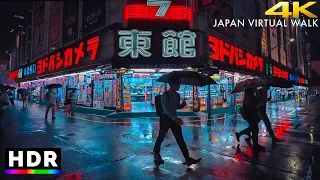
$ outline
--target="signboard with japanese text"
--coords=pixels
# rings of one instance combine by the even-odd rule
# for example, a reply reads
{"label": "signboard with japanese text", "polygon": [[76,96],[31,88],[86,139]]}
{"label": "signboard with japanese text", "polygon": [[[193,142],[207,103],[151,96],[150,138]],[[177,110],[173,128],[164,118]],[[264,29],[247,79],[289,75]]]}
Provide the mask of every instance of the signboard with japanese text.
{"label": "signboard with japanese text", "polygon": [[79,69],[94,67],[102,64],[106,64],[109,58],[112,58],[114,52],[110,50],[106,52],[106,48],[114,45],[111,43],[114,39],[114,31],[110,31],[106,32],[102,30],[97,33],[83,38],[79,40],[75,43],[67,47],[61,48],[38,59],[35,63],[26,65],[22,67],[23,71],[21,79],[32,79],[45,77],[62,72],[67,71],[70,73]]}
{"label": "signboard with japanese text", "polygon": [[209,56],[212,62],[212,64],[216,65],[220,65],[231,68],[238,69],[248,72],[259,73],[264,73],[265,67],[264,59],[262,57],[256,56],[251,53],[246,51],[231,44],[215,37],[211,35],[208,36],[209,50]]}
{"label": "signboard with japanese text", "polygon": [[59,48],[60,44],[61,36],[61,23],[62,19],[61,15],[62,3],[61,1],[50,1],[49,4],[49,17],[48,42],[48,46],[50,51],[50,47]]}
{"label": "signboard with japanese text", "polygon": [[308,80],[303,75],[299,74],[293,70],[283,65],[283,64],[272,61],[268,61],[266,64],[266,69],[265,74],[271,77],[275,77],[280,78],[289,82],[296,85],[308,85]]}
{"label": "signboard with japanese text", "polygon": [[106,1],[83,1],[83,9],[82,28],[82,35],[88,34],[89,33],[99,28],[104,26],[106,22]]}
{"label": "signboard with japanese text", "polygon": [[[141,28],[153,29],[164,28],[162,29],[173,28],[179,28],[183,29],[186,28],[190,28],[190,26],[193,22],[193,12],[191,6],[188,6],[188,0],[173,0],[175,1],[167,0],[162,1],[150,0],[128,0],[127,4],[124,8],[124,21],[126,25],[125,27],[130,28],[134,28],[143,29]],[[152,26],[149,25],[152,24]]]}
{"label": "signboard with japanese text", "polygon": [[33,57],[36,57],[45,51],[44,43],[44,39],[45,13],[45,2],[43,1],[36,1],[38,2],[34,2],[35,4],[34,21],[33,34]]}
{"label": "signboard with japanese text", "polygon": [[123,111],[123,100],[122,95],[123,97],[122,90],[122,74],[117,74],[116,83],[116,110],[119,111]]}
{"label": "signboard with japanese text", "polygon": [[306,43],[306,57],[308,65],[308,77],[311,78],[311,70],[312,72],[311,67],[311,43]]}
{"label": "signboard with japanese text", "polygon": [[204,33],[188,30],[175,31],[173,30],[162,30],[152,31],[132,29],[133,30],[119,30],[116,45],[118,47],[117,51],[117,58],[112,61],[112,68],[123,68],[121,67],[129,68],[182,68],[197,64],[204,63],[202,61],[207,59],[207,54],[204,49],[206,41]]}
{"label": "signboard with japanese text", "polygon": [[78,25],[79,5],[79,1],[64,1],[63,4],[63,27],[62,38],[63,44],[65,44],[78,38]]}

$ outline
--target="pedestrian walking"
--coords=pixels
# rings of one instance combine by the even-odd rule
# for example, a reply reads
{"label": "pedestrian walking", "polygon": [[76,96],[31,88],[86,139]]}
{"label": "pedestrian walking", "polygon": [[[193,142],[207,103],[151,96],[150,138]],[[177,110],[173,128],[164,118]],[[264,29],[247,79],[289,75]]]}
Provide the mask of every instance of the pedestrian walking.
{"label": "pedestrian walking", "polygon": [[269,85],[265,85],[267,86],[263,86],[258,92],[259,92],[258,99],[259,97],[258,108],[258,113],[260,117],[263,121],[266,127],[268,132],[271,137],[273,142],[281,142],[281,140],[276,137],[272,129],[272,127],[269,119],[266,113],[267,96],[267,92],[270,88],[270,86]]}
{"label": "pedestrian walking", "polygon": [[57,95],[55,91],[52,90],[54,89],[48,89],[50,90],[46,93],[45,98],[47,102],[46,110],[45,115],[45,119],[47,119],[47,116],[50,109],[52,110],[52,120],[56,119],[55,115],[55,111],[57,99]]}
{"label": "pedestrian walking", "polygon": [[14,90],[9,90],[8,97],[9,95],[9,99],[13,107],[14,105]]}
{"label": "pedestrian walking", "polygon": [[23,107],[27,107],[28,105],[28,101],[30,93],[29,90],[27,90],[27,89],[23,91],[22,94],[23,103]]}
{"label": "pedestrian walking", "polygon": [[283,90],[281,94],[282,96],[282,100],[285,101],[285,92]]}
{"label": "pedestrian walking", "polygon": [[[154,161],[156,165],[164,164],[164,160],[161,157],[160,152],[160,148],[163,141],[169,129],[172,131],[180,149],[186,161],[186,165],[196,164],[196,163],[200,162],[201,158],[197,159],[190,158],[188,150],[185,142],[183,137],[181,125],[183,125],[183,121],[177,117],[177,109],[180,109],[186,106],[186,102],[184,100],[180,105],[180,96],[177,92],[180,87],[180,83],[181,83],[179,79],[175,79],[170,82],[170,89],[164,93],[161,97],[161,102],[159,106],[159,101],[156,102],[156,108],[158,109],[160,108],[162,112],[160,112],[160,125],[159,134],[155,143],[153,151],[154,153]],[[156,111],[159,112],[159,110]]]}
{"label": "pedestrian walking", "polygon": [[74,112],[77,99],[76,93],[76,89],[73,89],[70,94],[69,96],[70,102],[70,112],[71,116],[74,116]]}
{"label": "pedestrian walking", "polygon": [[5,88],[2,86],[0,86],[0,135],[2,138],[3,134],[2,121],[3,119],[8,106],[9,106],[9,98],[7,93],[6,92]]}
{"label": "pedestrian walking", "polygon": [[247,121],[249,125],[249,127],[245,129],[240,132],[235,132],[236,138],[239,143],[240,141],[240,137],[244,134],[245,134],[252,138],[253,144],[253,150],[257,152],[258,151],[264,151],[265,149],[266,148],[258,144],[258,135],[259,129],[258,124],[260,120],[260,116],[259,116],[257,107],[258,107],[257,89],[258,88],[249,88],[251,89],[246,89],[243,102],[243,106],[241,110],[241,114],[243,118],[243,119]]}

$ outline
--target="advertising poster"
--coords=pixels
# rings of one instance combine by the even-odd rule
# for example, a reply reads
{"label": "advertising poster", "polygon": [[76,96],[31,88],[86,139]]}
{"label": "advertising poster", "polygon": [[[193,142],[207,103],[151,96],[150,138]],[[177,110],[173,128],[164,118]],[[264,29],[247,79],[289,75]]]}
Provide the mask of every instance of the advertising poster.
{"label": "advertising poster", "polygon": [[61,21],[62,19],[61,14],[62,2],[60,1],[50,1],[49,10],[49,20],[48,39],[48,46],[50,51],[50,47],[55,46],[53,47],[58,48],[60,44],[59,42],[60,42],[61,25]]}
{"label": "advertising poster", "polygon": [[83,1],[83,9],[82,28],[82,35],[88,34],[89,33],[99,28],[104,26],[106,21],[106,1]]}
{"label": "advertising poster", "polygon": [[44,22],[45,14],[45,2],[43,1],[38,1],[40,2],[35,2],[34,22],[34,29],[33,34],[34,32],[33,41],[33,56],[37,56],[41,54],[44,50],[44,28],[45,20]]}
{"label": "advertising poster", "polygon": [[122,94],[123,96],[122,91],[122,74],[117,74],[116,87],[116,111],[123,111]]}
{"label": "advertising poster", "polygon": [[197,112],[200,111],[200,101],[198,93],[198,88],[197,86],[193,86],[193,111]]}
{"label": "advertising poster", "polygon": [[63,10],[63,31],[62,38],[63,44],[65,44],[73,40],[75,40],[78,36],[78,19],[79,5],[79,1],[64,1]]}

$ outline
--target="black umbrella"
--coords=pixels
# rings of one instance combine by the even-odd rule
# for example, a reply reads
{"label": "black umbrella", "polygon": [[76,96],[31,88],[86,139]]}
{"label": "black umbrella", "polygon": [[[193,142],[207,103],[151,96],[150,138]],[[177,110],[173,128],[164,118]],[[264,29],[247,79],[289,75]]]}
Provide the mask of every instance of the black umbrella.
{"label": "black umbrella", "polygon": [[61,88],[63,86],[60,84],[49,84],[51,85],[46,85],[45,88],[46,89]]}
{"label": "black umbrella", "polygon": [[293,84],[284,79],[279,77],[276,77],[272,76],[274,77],[268,78],[270,77],[266,78],[265,79],[268,85],[272,86],[273,87],[288,88],[294,87],[293,86]]}
{"label": "black umbrella", "polygon": [[259,78],[255,78],[253,79],[248,79],[238,83],[233,89],[231,93],[232,94],[244,91],[247,89],[254,88],[261,86],[267,85],[266,84],[266,83],[263,79]]}
{"label": "black umbrella", "polygon": [[21,88],[17,90],[18,95],[19,94],[23,94],[26,90],[27,92],[27,89]]}
{"label": "black umbrella", "polygon": [[163,75],[159,78],[156,80],[159,82],[169,83],[178,79],[179,81],[180,79],[181,84],[188,85],[199,86],[203,86],[213,84],[217,84],[212,78],[206,75],[191,71],[174,71]]}
{"label": "black umbrella", "polygon": [[68,91],[79,90],[77,88],[69,88],[65,89]]}
{"label": "black umbrella", "polygon": [[5,85],[4,88],[8,90],[12,90],[16,89],[16,88],[9,85]]}

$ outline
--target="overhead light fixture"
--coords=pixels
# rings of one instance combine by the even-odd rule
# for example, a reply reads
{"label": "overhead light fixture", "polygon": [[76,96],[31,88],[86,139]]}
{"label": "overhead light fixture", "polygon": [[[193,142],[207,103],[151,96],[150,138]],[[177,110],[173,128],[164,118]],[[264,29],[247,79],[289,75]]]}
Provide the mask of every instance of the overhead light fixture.
{"label": "overhead light fixture", "polygon": [[168,72],[179,71],[183,71],[183,69],[160,69],[159,72],[163,72],[167,73]]}
{"label": "overhead light fixture", "polygon": [[291,37],[290,42],[294,42],[295,40],[296,39],[292,38]]}
{"label": "overhead light fixture", "polygon": [[153,69],[132,69],[130,70],[134,70],[132,71],[139,73],[137,72],[144,73],[148,73],[146,72],[153,73],[157,71]]}

